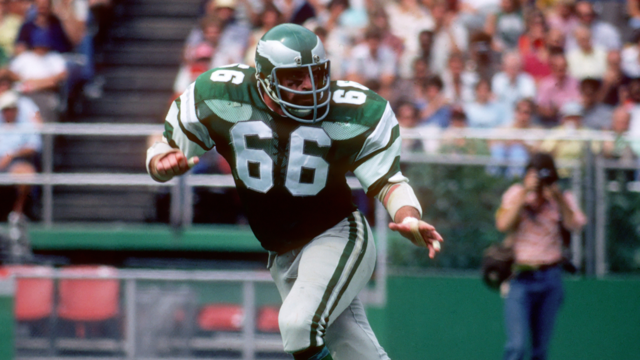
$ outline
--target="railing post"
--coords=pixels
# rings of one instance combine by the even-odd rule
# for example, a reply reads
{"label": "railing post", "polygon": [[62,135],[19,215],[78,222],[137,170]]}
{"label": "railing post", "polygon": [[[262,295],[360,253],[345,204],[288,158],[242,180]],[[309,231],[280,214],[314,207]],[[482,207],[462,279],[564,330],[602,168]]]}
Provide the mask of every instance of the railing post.
{"label": "railing post", "polygon": [[383,307],[386,303],[386,291],[387,269],[388,229],[387,225],[389,218],[386,208],[379,202],[375,201],[375,211],[377,246],[377,258],[375,275],[374,302],[377,305]]}
{"label": "railing post", "polygon": [[243,282],[243,299],[244,319],[242,331],[243,335],[243,343],[242,356],[243,360],[255,360],[255,325],[256,321],[255,298],[255,283],[249,280]]}
{"label": "railing post", "polygon": [[135,359],[136,353],[136,279],[126,279],[125,282],[125,353],[127,359]]}
{"label": "railing post", "polygon": [[193,186],[188,182],[189,173],[183,175],[186,177],[184,186],[182,215],[182,225],[185,227],[190,227],[192,223],[193,219]]}
{"label": "railing post", "polygon": [[585,176],[585,213],[587,217],[587,223],[585,227],[585,274],[591,276],[595,275],[595,226],[594,221],[595,213],[594,209],[595,205],[594,182],[594,155],[591,149],[592,141],[586,141],[585,144],[586,150],[585,163],[586,167]]}
{"label": "railing post", "polygon": [[[571,239],[571,255],[572,257],[571,262],[579,269],[583,269],[583,254],[582,231],[573,231]],[[582,189],[582,185],[583,185],[580,165],[576,165],[572,170],[572,191],[579,206],[582,207],[582,196],[583,194]]]}
{"label": "railing post", "polygon": [[43,173],[48,181],[43,186],[43,216],[45,227],[49,229],[52,225],[53,219],[53,188],[50,182],[50,177],[53,172],[53,154],[54,150],[53,139],[53,134],[43,134],[43,150],[42,157]]}
{"label": "railing post", "polygon": [[185,180],[184,176],[178,176],[175,183],[171,189],[170,217],[170,223],[174,230],[181,230],[182,226],[182,217],[183,197],[183,193]]}
{"label": "railing post", "polygon": [[607,213],[606,180],[606,168],[604,165],[604,160],[600,157],[596,158],[595,171],[596,181],[595,188],[596,198],[595,204],[596,208],[595,213],[595,272],[597,277],[602,277],[606,274],[608,269],[607,262],[606,233]]}

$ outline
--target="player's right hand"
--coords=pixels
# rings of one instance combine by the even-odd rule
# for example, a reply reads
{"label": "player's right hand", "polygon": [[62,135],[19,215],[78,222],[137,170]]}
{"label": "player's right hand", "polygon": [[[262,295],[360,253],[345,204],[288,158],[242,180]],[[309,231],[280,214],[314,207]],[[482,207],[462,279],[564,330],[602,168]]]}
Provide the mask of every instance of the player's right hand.
{"label": "player's right hand", "polygon": [[165,154],[157,155],[157,159],[151,163],[155,163],[155,172],[159,178],[168,180],[175,176],[181,175],[187,172],[192,167],[196,165],[199,161],[199,157],[193,157],[189,159],[179,150],[175,150]]}

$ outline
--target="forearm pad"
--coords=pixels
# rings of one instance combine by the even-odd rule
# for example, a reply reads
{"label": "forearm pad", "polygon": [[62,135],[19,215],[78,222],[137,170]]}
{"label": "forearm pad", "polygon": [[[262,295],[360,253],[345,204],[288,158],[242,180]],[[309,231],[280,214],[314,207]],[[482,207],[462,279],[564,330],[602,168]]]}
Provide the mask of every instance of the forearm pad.
{"label": "forearm pad", "polygon": [[150,166],[152,160],[155,156],[160,155],[166,154],[170,152],[177,150],[173,148],[168,144],[164,141],[160,142],[156,142],[147,150],[146,167],[147,171],[151,177],[155,180],[159,182],[165,182],[171,179],[167,179],[163,178],[153,171]]}
{"label": "forearm pad", "polygon": [[[410,206],[417,209],[421,218],[422,214],[422,208],[412,188],[406,180],[398,182],[392,183],[391,182],[385,185],[376,197],[381,201],[386,208],[393,221],[395,221],[396,212],[401,208],[405,206]],[[388,198],[385,204],[385,199],[388,194]]]}

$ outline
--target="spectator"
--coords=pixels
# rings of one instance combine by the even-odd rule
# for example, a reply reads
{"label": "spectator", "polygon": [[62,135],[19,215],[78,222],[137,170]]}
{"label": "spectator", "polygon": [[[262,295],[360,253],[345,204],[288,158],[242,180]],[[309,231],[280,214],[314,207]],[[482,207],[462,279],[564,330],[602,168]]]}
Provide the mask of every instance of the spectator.
{"label": "spectator", "polygon": [[[494,141],[490,143],[491,159],[498,161],[508,161],[511,163],[520,163],[524,165],[529,159],[529,154],[535,146],[535,143],[517,139],[503,141]],[[520,130],[532,129],[532,118],[534,113],[535,105],[532,100],[527,98],[519,100],[516,106],[512,124],[505,127],[505,129]],[[511,165],[505,168],[505,176],[512,178],[519,177],[523,174],[523,166]],[[495,175],[498,175],[503,171],[499,168],[490,167],[489,172]]]}
{"label": "spectator", "polygon": [[545,47],[545,39],[548,29],[547,23],[543,13],[537,9],[529,13],[526,18],[526,28],[524,34],[518,39],[518,48],[521,55],[525,56],[531,53],[533,53]]}
{"label": "spectator", "polygon": [[242,53],[243,49],[237,44],[224,43],[223,40],[224,22],[218,18],[212,17],[204,18],[201,23],[203,34],[202,42],[193,47],[188,48],[189,52],[186,59],[187,62],[191,62],[195,60],[194,55],[198,46],[205,44],[209,46],[213,49],[213,53],[209,67],[209,69],[235,63],[240,63],[242,60]]}
{"label": "spectator", "polygon": [[499,53],[495,52],[491,47],[492,39],[489,35],[483,32],[477,32],[472,34],[469,40],[468,60],[465,68],[474,70],[480,77],[491,78],[499,69],[498,63]]}
{"label": "spectator", "polygon": [[[18,107],[19,111],[18,122],[21,122],[37,124],[42,123],[42,121],[38,107],[32,100],[24,96],[18,96]],[[9,70],[5,69],[0,70],[0,96],[7,92],[13,92],[13,84],[12,75]]]}
{"label": "spectator", "polygon": [[468,124],[469,128],[495,128],[506,125],[506,113],[502,104],[492,99],[491,84],[489,80],[485,79],[481,79],[476,86],[476,92],[475,101],[464,104],[463,108],[465,113],[467,114]]}
{"label": "spectator", "polygon": [[316,11],[312,3],[306,0],[275,0],[273,3],[283,15],[284,22],[292,23],[300,25],[304,24],[308,19],[316,17]]}
{"label": "spectator", "polygon": [[[381,31],[383,35],[382,39],[382,43],[395,51],[397,58],[400,58],[404,49],[403,40],[392,33],[388,15],[386,11],[383,7],[377,7],[371,11],[370,18],[371,26]],[[423,33],[429,30],[423,30],[419,35],[420,51],[424,51],[425,47],[423,45]],[[429,50],[431,45],[432,39],[428,46]]]}
{"label": "spectator", "polygon": [[621,53],[622,69],[626,76],[631,78],[635,78],[640,77],[640,32],[639,35],[635,37],[635,42],[633,46],[626,47]]}
{"label": "spectator", "polygon": [[547,33],[545,39],[544,46],[523,56],[523,70],[532,76],[537,84],[544,78],[551,75],[551,67],[549,63],[549,60],[552,54],[562,52],[564,47],[564,36],[560,30],[554,29],[550,29]]}
{"label": "spectator", "polygon": [[629,112],[623,107],[618,107],[613,111],[611,129],[615,135],[615,141],[607,141],[603,143],[603,155],[607,158],[620,160],[629,162],[637,158],[639,148],[638,140],[630,141],[625,138],[629,130],[631,117]]}
{"label": "spectator", "polygon": [[393,34],[402,40],[404,48],[400,61],[399,75],[403,78],[411,78],[410,70],[413,62],[419,51],[419,33],[424,30],[433,30],[434,26],[433,19],[427,10],[421,6],[417,0],[399,0],[395,1],[390,1],[385,8],[389,21],[390,29]]}
{"label": "spectator", "polygon": [[599,97],[603,103],[612,106],[616,106],[625,102],[628,97],[628,84],[630,79],[623,71],[621,65],[621,55],[619,51],[610,51],[607,55],[607,69],[604,75]]}
{"label": "spectator", "polygon": [[461,130],[467,129],[468,127],[466,114],[461,107],[454,106],[451,111],[451,115],[450,126],[443,130],[440,143],[439,152],[443,154],[472,155],[489,155],[489,151],[485,140],[473,138],[466,138],[461,134]]}
{"label": "spectator", "polygon": [[8,60],[14,53],[14,44],[23,20],[21,17],[9,11],[9,6],[8,2],[4,1],[0,3],[0,52],[3,52],[0,56],[4,57],[5,61],[0,61],[0,66],[5,65]]}
{"label": "spectator", "polygon": [[640,3],[636,0],[627,0],[627,11],[629,18],[628,24],[630,28],[635,30],[640,29]]}
{"label": "spectator", "polygon": [[[418,108],[408,101],[401,101],[397,107],[396,111],[395,111],[402,137],[405,131],[409,129],[413,129],[417,127],[419,123],[419,119],[418,117],[419,113]],[[417,139],[407,139],[403,138],[402,143],[402,153],[420,152],[424,151],[421,140]]]}
{"label": "spectator", "polygon": [[[581,159],[584,154],[584,145],[582,141],[576,140],[558,140],[551,137],[542,142],[540,146],[540,150],[551,154],[558,159],[565,159],[574,160]],[[578,130],[584,129],[583,120],[584,109],[580,103],[576,102],[567,102],[562,107],[560,111],[561,118],[560,125],[554,128],[558,135],[570,134]]]}
{"label": "spectator", "polygon": [[427,79],[430,75],[429,74],[428,62],[421,58],[415,58],[413,66],[413,76],[409,79],[404,79],[400,78],[396,80],[396,84],[394,86],[394,91],[388,99],[392,103],[396,103],[400,98],[408,101],[415,102],[425,97],[425,86]]}
{"label": "spectator", "polygon": [[578,23],[578,21],[575,15],[574,6],[575,0],[557,0],[555,2],[553,11],[547,17],[550,28],[556,29],[562,32],[566,36],[572,33]]}
{"label": "spectator", "polygon": [[[276,7],[271,4],[266,4],[259,17],[258,27],[252,31],[249,39],[247,48],[245,52],[243,63],[251,66],[255,66],[255,53],[258,42],[263,35],[269,30],[282,22],[282,16]],[[327,43],[323,41],[323,43]]]}
{"label": "spectator", "polygon": [[[250,33],[250,28],[236,19],[236,0],[208,0],[206,8],[206,13],[201,19],[199,25],[192,29],[185,42],[185,55],[199,44],[206,40],[203,31],[205,22],[212,22],[211,19],[216,18],[220,23],[219,27],[221,32],[217,41],[226,52],[230,52],[229,57],[237,60],[230,63],[236,63],[241,62],[243,53],[246,48]],[[224,65],[230,64],[226,62]]]}
{"label": "spectator", "polygon": [[587,78],[580,82],[581,105],[583,106],[583,123],[586,128],[597,130],[610,130],[611,126],[612,108],[608,105],[604,104],[599,101],[599,97],[601,82],[596,79]]}
{"label": "spectator", "polygon": [[209,43],[204,42],[196,47],[187,62],[182,64],[178,72],[173,88],[174,93],[171,100],[172,101],[178,97],[187,89],[190,84],[196,80],[199,75],[210,69],[210,66],[214,49]]}
{"label": "spectator", "polygon": [[557,116],[558,110],[564,104],[571,101],[577,101],[579,98],[579,84],[577,80],[567,74],[567,62],[563,54],[553,54],[550,59],[550,63],[552,70],[552,74],[545,78],[540,82],[536,101],[538,106],[538,111],[542,118],[543,123],[547,126],[557,124]]}
{"label": "spectator", "polygon": [[352,51],[347,74],[347,79],[367,85],[373,82],[379,82],[379,94],[386,98],[391,94],[392,86],[396,78],[396,58],[392,49],[386,46],[381,44],[382,35],[379,30],[370,27],[365,34],[365,42],[354,47]]}
{"label": "spectator", "polygon": [[418,58],[423,59],[427,64],[431,63],[434,35],[433,31],[427,30],[422,30],[419,35],[419,47],[420,47],[419,51]]}
{"label": "spectator", "polygon": [[518,41],[525,29],[525,25],[520,6],[520,0],[501,0],[500,5],[500,10],[497,12],[488,16],[485,25],[485,32],[489,34],[493,39],[493,48],[497,51],[512,50],[518,46]]}
{"label": "spectator", "polygon": [[443,128],[448,127],[451,114],[449,105],[442,92],[443,87],[443,83],[439,76],[433,75],[428,77],[424,85],[424,98],[417,101],[417,105],[420,112],[420,123],[424,125],[431,125]]}
{"label": "spectator", "polygon": [[607,53],[602,47],[592,44],[592,35],[590,29],[581,25],[574,30],[574,36],[578,47],[568,52],[567,59],[570,75],[579,80],[586,78],[592,78],[601,79],[606,71],[607,61]]}
{"label": "spectator", "polygon": [[308,28],[314,30],[321,26],[326,31],[325,42],[325,51],[332,56],[332,76],[342,79],[348,68],[348,61],[345,59],[348,55],[352,46],[352,37],[348,28],[342,23],[341,19],[345,12],[349,7],[349,0],[333,0],[329,2],[326,10],[319,11],[317,16],[306,21],[304,25]]}
{"label": "spectator", "polygon": [[[34,163],[36,156],[41,148],[41,141],[40,136],[32,133],[4,133],[0,132],[0,173],[21,174],[34,174],[36,170]],[[0,125],[30,129],[35,125],[28,120],[28,115],[19,104],[19,99],[16,93],[9,91],[5,91],[0,97]],[[27,185],[17,185],[17,196],[12,209],[13,214],[9,217],[22,217],[24,212],[24,206],[28,196],[30,187]]]}
{"label": "spectator", "polygon": [[434,33],[433,48],[438,50],[432,54],[430,67],[433,74],[442,74],[446,67],[448,59],[455,53],[463,53],[467,51],[468,47],[468,34],[465,28],[461,24],[456,21],[455,13],[449,10],[445,1],[439,0],[433,5],[431,13],[434,21]]}
{"label": "spectator", "polygon": [[[620,50],[622,46],[621,37],[617,29],[613,26],[603,21],[597,20],[597,15],[593,8],[593,4],[588,1],[579,1],[575,7],[579,24],[585,26],[590,29],[593,36],[592,41],[594,46],[598,46],[603,48],[607,51],[616,50]],[[576,38],[569,34],[567,38],[566,50],[570,51],[578,47],[579,47]]]}
{"label": "spectator", "polygon": [[558,173],[552,157],[547,154],[538,153],[533,155],[526,169],[523,183],[513,184],[503,195],[500,207],[496,213],[496,226],[499,231],[507,233],[505,243],[513,249],[515,259],[514,274],[508,282],[503,283],[504,311],[507,339],[505,346],[503,359],[510,360],[523,359],[530,339],[531,341],[531,359],[545,359],[557,312],[562,304],[563,292],[561,277],[563,256],[563,246],[568,246],[560,231],[562,227],[572,231],[578,231],[586,222],[586,218],[579,208],[573,195],[568,191],[563,193],[557,185]]}
{"label": "spectator", "polygon": [[505,109],[507,118],[513,118],[513,111],[516,104],[519,100],[526,98],[534,98],[536,94],[536,88],[534,79],[528,74],[522,71],[521,60],[518,52],[508,52],[503,54],[502,63],[502,72],[496,74],[492,80],[492,88],[498,102],[502,104]]}
{"label": "spectator", "polygon": [[480,30],[485,26],[486,20],[489,15],[499,11],[501,0],[462,0],[457,2],[459,7],[458,11],[460,18],[460,22],[471,32]]}
{"label": "spectator", "polygon": [[[66,53],[72,51],[74,46],[80,42],[84,33],[84,29],[78,29],[80,26],[75,19],[68,18],[64,24],[53,12],[51,4],[51,0],[35,0],[35,14],[32,18],[28,18],[21,26],[15,45],[15,53],[19,54],[34,47],[34,39],[46,37],[50,43],[50,48],[59,53]],[[72,30],[72,32],[67,31]]]}
{"label": "spectator", "polygon": [[479,77],[476,72],[465,69],[464,60],[461,54],[455,53],[450,56],[448,63],[448,69],[442,74],[442,78],[444,85],[444,95],[448,102],[452,104],[460,104],[460,103],[473,101],[474,97],[474,89]]}
{"label": "spectator", "polygon": [[64,58],[58,53],[51,50],[53,45],[50,39],[44,32],[35,33],[32,42],[32,50],[25,51],[12,60],[9,67],[10,73],[13,81],[18,81],[17,89],[24,95],[32,99],[37,105],[40,110],[43,121],[48,122],[57,122],[59,116],[58,111],[60,103],[59,92],[59,87],[66,78],[67,74]]}

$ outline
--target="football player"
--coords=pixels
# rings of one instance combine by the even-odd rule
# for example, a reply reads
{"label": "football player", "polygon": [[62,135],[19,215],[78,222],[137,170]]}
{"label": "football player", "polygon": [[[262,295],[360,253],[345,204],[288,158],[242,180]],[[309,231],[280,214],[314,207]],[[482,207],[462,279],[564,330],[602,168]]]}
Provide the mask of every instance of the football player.
{"label": "football player", "polygon": [[228,161],[252,231],[269,254],[268,266],[283,300],[279,316],[279,324],[285,350],[297,360],[341,359],[356,360],[388,359],[368,324],[363,306],[357,297],[373,273],[376,255],[372,232],[364,217],[351,201],[351,191],[346,181],[346,173],[352,170],[369,196],[374,196],[384,204],[394,222],[388,226],[420,246],[428,247],[430,257],[434,257],[442,238],[434,227],[421,220],[421,206],[399,167],[400,146],[399,125],[388,102],[364,86],[350,81],[330,81],[330,64],[320,39],[310,31],[298,25],[282,24],[269,30],[258,43],[255,58],[256,68],[236,64],[213,69],[201,75],[172,105],[166,118],[163,141],[155,143],[147,152],[147,169],[154,180],[163,182],[186,172],[198,161],[198,157],[214,147]]}

